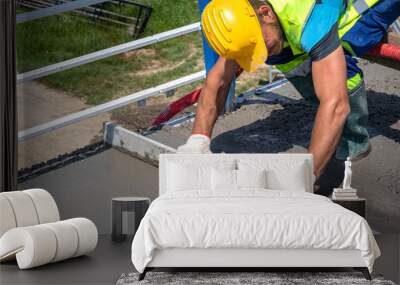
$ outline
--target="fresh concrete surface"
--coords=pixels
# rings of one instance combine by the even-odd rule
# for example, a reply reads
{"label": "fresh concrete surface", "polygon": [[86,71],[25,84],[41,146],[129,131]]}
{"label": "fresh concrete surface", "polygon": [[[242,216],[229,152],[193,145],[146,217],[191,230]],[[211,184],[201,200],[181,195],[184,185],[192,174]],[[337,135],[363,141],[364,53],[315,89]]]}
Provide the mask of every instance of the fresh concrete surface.
{"label": "fresh concrete surface", "polygon": [[[400,233],[400,227],[400,71],[382,66],[362,61],[359,66],[364,70],[370,114],[369,120],[372,152],[367,158],[353,164],[353,187],[357,188],[361,197],[367,198],[367,219],[374,230],[387,233]],[[264,94],[250,98],[241,108],[232,113],[221,116],[216,123],[213,133],[211,147],[212,152],[246,153],[305,152],[308,146],[315,115],[316,109],[302,99],[301,95],[288,83],[283,87]],[[149,137],[175,148],[184,143],[190,135],[193,123],[188,122],[179,127],[165,127],[161,130],[149,135]],[[341,183],[343,176],[343,162],[332,160],[319,183],[323,192],[328,192]],[[280,95],[280,100],[271,99],[272,95]]]}
{"label": "fresh concrete surface", "polygon": [[62,220],[75,217],[85,217],[91,219],[96,225],[100,233],[111,233],[111,200],[113,197],[126,196],[144,196],[153,199],[158,196],[158,168],[157,168],[118,150],[111,148],[88,158],[76,162],[26,181],[18,185],[20,190],[32,188],[43,188],[50,192],[53,196],[58,206]]}
{"label": "fresh concrete surface", "polygon": [[[101,140],[101,134],[103,123],[110,120],[110,113],[105,113],[97,116],[34,138],[18,143],[18,169],[30,167],[35,164],[54,158],[61,154],[67,153],[83,147],[95,141]],[[25,130],[90,107],[84,100],[67,94],[61,91],[52,89],[35,81],[18,84],[17,95],[18,121],[18,127],[19,131]]]}

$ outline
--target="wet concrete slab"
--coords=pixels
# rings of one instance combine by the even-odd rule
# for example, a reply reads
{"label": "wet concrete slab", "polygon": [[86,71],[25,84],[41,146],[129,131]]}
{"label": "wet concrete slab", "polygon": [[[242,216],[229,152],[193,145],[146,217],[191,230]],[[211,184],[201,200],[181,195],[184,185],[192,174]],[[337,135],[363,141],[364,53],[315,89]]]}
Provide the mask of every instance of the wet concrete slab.
{"label": "wet concrete slab", "polygon": [[[61,154],[70,152],[74,150],[85,146],[96,141],[100,141],[103,122],[110,121],[110,113],[104,113],[96,116],[37,137],[29,139],[18,144],[18,169],[28,168],[34,165],[53,158]],[[37,126],[90,107],[82,98],[78,98],[59,90],[55,90],[35,81],[18,84],[17,92],[18,124],[18,130],[21,131]]]}

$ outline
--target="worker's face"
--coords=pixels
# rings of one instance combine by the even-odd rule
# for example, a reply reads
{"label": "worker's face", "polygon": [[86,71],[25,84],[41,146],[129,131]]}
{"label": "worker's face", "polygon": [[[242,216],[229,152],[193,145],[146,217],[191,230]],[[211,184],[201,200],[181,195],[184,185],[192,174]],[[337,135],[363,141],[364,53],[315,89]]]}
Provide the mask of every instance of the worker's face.
{"label": "worker's face", "polygon": [[275,13],[271,7],[267,5],[263,5],[257,9],[257,12],[261,27],[264,39],[269,55],[276,55],[280,54],[283,48],[283,41],[282,30],[277,17]]}

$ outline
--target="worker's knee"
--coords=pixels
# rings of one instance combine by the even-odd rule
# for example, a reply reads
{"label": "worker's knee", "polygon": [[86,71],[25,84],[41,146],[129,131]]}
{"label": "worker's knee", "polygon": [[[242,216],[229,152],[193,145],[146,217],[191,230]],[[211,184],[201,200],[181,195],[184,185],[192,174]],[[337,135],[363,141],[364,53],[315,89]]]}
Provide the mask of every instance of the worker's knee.
{"label": "worker's knee", "polygon": [[335,105],[334,113],[336,117],[340,118],[344,121],[345,121],[351,110],[350,107],[349,102],[346,100],[338,100]]}

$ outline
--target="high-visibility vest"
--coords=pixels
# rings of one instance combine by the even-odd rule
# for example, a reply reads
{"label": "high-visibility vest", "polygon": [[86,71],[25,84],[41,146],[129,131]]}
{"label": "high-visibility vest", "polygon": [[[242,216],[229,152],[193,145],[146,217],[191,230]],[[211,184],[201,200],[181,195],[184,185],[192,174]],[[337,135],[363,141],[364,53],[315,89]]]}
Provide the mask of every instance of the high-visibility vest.
{"label": "high-visibility vest", "polygon": [[[277,64],[275,68],[290,76],[294,76],[303,74],[310,71],[305,69],[305,65],[310,64],[306,62],[309,58],[301,46],[301,40],[304,27],[317,1],[315,0],[267,0],[272,6],[278,18],[286,37],[287,42],[285,43],[285,47],[290,46],[292,52],[296,57],[290,62],[283,64]],[[354,26],[364,12],[376,4],[380,0],[348,0],[348,4],[345,11],[342,14],[339,19],[338,26],[338,33],[340,39]],[[350,90],[359,85],[362,80],[361,74],[358,74],[352,78],[349,78],[347,83],[349,91]],[[354,54],[349,44],[343,41],[342,42],[342,46],[349,52]]]}

